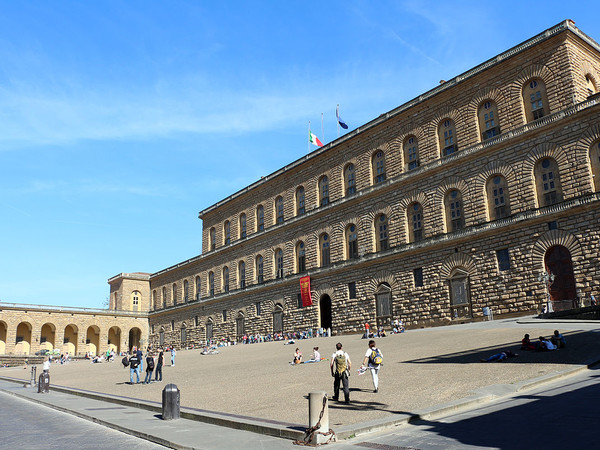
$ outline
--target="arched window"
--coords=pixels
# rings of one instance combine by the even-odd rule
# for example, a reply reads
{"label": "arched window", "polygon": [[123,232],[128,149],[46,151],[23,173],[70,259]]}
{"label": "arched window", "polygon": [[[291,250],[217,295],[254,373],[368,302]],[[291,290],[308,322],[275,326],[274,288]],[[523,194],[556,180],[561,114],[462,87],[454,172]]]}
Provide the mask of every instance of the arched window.
{"label": "arched window", "polygon": [[345,195],[348,196],[354,195],[356,192],[355,168],[355,167],[353,163],[348,164],[344,170],[344,175]]}
{"label": "arched window", "polygon": [[240,216],[239,221],[240,239],[242,239],[246,238],[247,234],[246,222],[246,215],[247,214],[243,213]]}
{"label": "arched window", "polygon": [[375,221],[376,237],[376,245],[377,251],[384,251],[389,248],[388,237],[388,219],[385,214],[381,214],[376,217]]}
{"label": "arched window", "polygon": [[304,187],[300,186],[296,191],[296,198],[297,216],[299,216],[305,214],[305,192]]}
{"label": "arched window", "polygon": [[590,148],[589,153],[590,169],[593,182],[593,188],[595,192],[600,191],[600,141],[596,141]]}
{"label": "arched window", "polygon": [[326,267],[330,265],[330,242],[329,237],[327,233],[320,234],[319,240],[320,258],[321,267]]}
{"label": "arched window", "polygon": [[540,207],[551,205],[562,201],[562,193],[558,167],[556,161],[551,158],[544,158],[537,162],[535,169],[535,174],[538,203]]}
{"label": "arched window", "polygon": [[195,294],[196,300],[200,300],[201,298],[201,280],[200,276],[196,276],[195,279]]}
{"label": "arched window", "polygon": [[487,182],[488,213],[491,220],[495,220],[510,216],[510,210],[506,179],[503,175],[496,174],[489,178]]}
{"label": "arched window", "polygon": [[167,306],[167,291],[166,287],[163,287],[162,290],[162,304],[163,308],[166,308]]}
{"label": "arched window", "polygon": [[591,76],[592,75],[587,74],[585,78],[586,78],[586,87],[588,96],[591,96],[597,93],[598,91],[597,87],[594,80]]}
{"label": "arched window", "polygon": [[209,231],[209,249],[211,250],[215,250],[216,246],[216,231],[214,227],[212,227]]}
{"label": "arched window", "polygon": [[282,196],[278,196],[275,201],[276,225],[277,224],[282,224],[284,221],[284,203],[283,198]]}
{"label": "arched window", "polygon": [[346,229],[347,256],[347,259],[354,259],[358,258],[358,247],[357,232],[357,228],[354,224],[350,224]]}
{"label": "arched window", "polygon": [[177,305],[177,285],[174,283],[173,282],[172,289],[172,295],[173,305]]}
{"label": "arched window", "polygon": [[383,151],[379,150],[373,155],[372,162],[373,174],[374,184],[379,184],[386,180],[386,175],[385,156]]}
{"label": "arched window", "polygon": [[257,218],[256,222],[257,224],[257,232],[264,231],[264,207],[260,204],[257,208],[256,214]]}
{"label": "arched window", "polygon": [[186,302],[186,304],[189,300],[189,284],[188,280],[184,280],[183,286],[184,288],[184,302]]}
{"label": "arched window", "polygon": [[531,122],[549,114],[548,102],[545,84],[541,79],[537,78],[528,81],[523,88],[523,101],[525,108],[527,122]]}
{"label": "arched window", "polygon": [[153,290],[152,295],[152,306],[154,310],[156,310],[158,309],[157,298],[157,291],[155,290]]}
{"label": "arched window", "polygon": [[444,119],[440,124],[438,129],[439,145],[441,150],[442,156],[446,156],[452,154],[458,150],[457,143],[455,123],[452,119]]}
{"label": "arched window", "polygon": [[231,241],[230,221],[226,220],[224,224],[224,239],[225,245],[229,245]]}
{"label": "arched window", "polygon": [[241,260],[238,264],[238,272],[239,286],[242,290],[246,287],[245,280],[246,275],[245,266],[245,262]]}
{"label": "arched window", "polygon": [[257,281],[259,284],[263,283],[264,279],[263,256],[259,255],[256,258],[256,276]]}
{"label": "arched window", "polygon": [[464,218],[461,192],[453,188],[445,195],[445,203],[447,226],[448,231],[453,232],[464,228]]}
{"label": "arched window", "polygon": [[131,302],[132,308],[130,308],[134,311],[137,311],[139,307],[139,304],[141,295],[139,291],[134,291],[131,295]]}
{"label": "arched window", "polygon": [[496,103],[490,100],[487,100],[480,106],[478,116],[479,126],[481,134],[481,140],[487,140],[501,133],[498,120],[498,112]]}
{"label": "arched window", "polygon": [[212,298],[215,294],[214,279],[214,272],[210,271],[209,274],[209,294]]}
{"label": "arched window", "polygon": [[300,273],[306,271],[306,252],[305,245],[303,241],[299,241],[296,246],[297,266],[297,272]]}
{"label": "arched window", "polygon": [[283,253],[282,249],[278,249],[275,251],[276,273],[276,278],[283,278],[284,276],[284,264]]}
{"label": "arched window", "polygon": [[223,288],[224,292],[228,293],[230,289],[229,278],[229,268],[226,266],[223,267],[222,280]]}
{"label": "arched window", "polygon": [[404,153],[405,167],[407,171],[417,168],[420,164],[419,158],[418,139],[414,136],[408,136],[404,141],[403,147]]}
{"label": "arched window", "polygon": [[320,179],[318,184],[319,192],[319,205],[321,206],[325,206],[329,204],[329,188],[328,177],[324,175]]}
{"label": "arched window", "polygon": [[420,242],[423,238],[423,209],[421,203],[415,202],[408,207],[407,213],[409,224],[409,242]]}

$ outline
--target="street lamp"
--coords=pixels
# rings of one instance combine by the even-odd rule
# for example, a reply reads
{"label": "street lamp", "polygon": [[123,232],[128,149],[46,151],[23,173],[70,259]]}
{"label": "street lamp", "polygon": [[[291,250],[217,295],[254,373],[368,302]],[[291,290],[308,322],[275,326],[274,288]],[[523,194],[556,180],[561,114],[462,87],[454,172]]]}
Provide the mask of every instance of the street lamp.
{"label": "street lamp", "polygon": [[555,276],[552,272],[548,271],[542,271],[538,276],[538,281],[544,283],[546,295],[546,302],[547,312],[553,312],[552,304],[550,300],[550,289],[549,291],[550,284],[555,280]]}

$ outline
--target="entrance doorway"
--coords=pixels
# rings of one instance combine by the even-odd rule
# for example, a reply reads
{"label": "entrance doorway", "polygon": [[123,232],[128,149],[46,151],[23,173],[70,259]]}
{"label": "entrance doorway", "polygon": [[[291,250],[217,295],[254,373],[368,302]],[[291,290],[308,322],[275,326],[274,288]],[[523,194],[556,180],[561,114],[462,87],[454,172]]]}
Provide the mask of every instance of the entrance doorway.
{"label": "entrance doorway", "polygon": [[555,276],[554,280],[549,288],[550,298],[554,311],[558,311],[572,308],[576,306],[577,298],[576,287],[571,256],[570,252],[565,246],[558,245],[549,248],[545,255],[544,259],[546,270]]}
{"label": "entrance doorway", "polygon": [[386,283],[381,283],[377,289],[375,294],[376,300],[376,311],[377,327],[391,328],[392,319],[392,288]]}
{"label": "entrance doorway", "polygon": [[456,319],[463,318],[471,318],[472,314],[469,285],[469,273],[460,268],[456,268],[452,272],[449,279],[451,310],[451,317]]}
{"label": "entrance doorway", "polygon": [[129,331],[129,351],[131,352],[134,346],[140,349],[141,339],[141,331],[139,328],[135,327]]}
{"label": "entrance doorway", "polygon": [[332,328],[332,302],[330,296],[325,294],[319,299],[320,323],[320,327],[327,331],[328,328]]}

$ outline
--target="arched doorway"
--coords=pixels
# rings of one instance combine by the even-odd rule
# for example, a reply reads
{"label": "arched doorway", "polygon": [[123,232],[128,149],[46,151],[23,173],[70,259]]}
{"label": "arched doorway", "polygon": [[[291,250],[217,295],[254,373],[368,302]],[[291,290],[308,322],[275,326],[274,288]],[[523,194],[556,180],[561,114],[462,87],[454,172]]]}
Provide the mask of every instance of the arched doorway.
{"label": "arched doorway", "polygon": [[378,286],[375,294],[376,306],[376,319],[377,327],[384,327],[390,328],[392,321],[392,290],[389,284],[383,283]]}
{"label": "arched doorway", "polygon": [[93,325],[88,327],[86,337],[86,351],[96,356],[100,351],[100,337],[99,335],[100,331],[99,327]]}
{"label": "arched doorway", "polygon": [[243,313],[239,312],[237,317],[236,320],[236,334],[238,338],[241,338],[245,333],[245,318]]}
{"label": "arched doorway", "polygon": [[159,346],[162,348],[164,345],[164,339],[165,333],[164,328],[161,327],[160,331],[159,332]]}
{"label": "arched doorway", "polygon": [[141,337],[141,331],[139,328],[135,327],[129,330],[129,351],[131,352],[134,346],[139,349],[140,349]]}
{"label": "arched doorway", "polygon": [[183,323],[180,329],[180,340],[182,348],[184,348],[186,344],[187,338],[187,330],[186,325],[187,324]]}
{"label": "arched doorway", "polygon": [[283,308],[280,304],[276,304],[273,313],[273,333],[282,333],[283,331]]}
{"label": "arched doorway", "polygon": [[461,267],[453,269],[448,280],[450,289],[450,302],[451,318],[472,318],[469,283],[469,273]]}
{"label": "arched doorway", "polygon": [[570,251],[565,247],[560,245],[556,245],[549,248],[544,257],[544,261],[546,270],[554,275],[554,280],[549,287],[550,297],[554,311],[558,311],[573,308],[577,298],[576,287],[571,256]]}
{"label": "arched doorway", "polygon": [[320,323],[320,328],[327,330],[328,328],[332,328],[332,302],[330,296],[326,294],[321,296],[319,301]]}
{"label": "arched doorway", "polygon": [[0,322],[0,354],[5,354],[6,352],[6,344],[7,330],[7,326],[5,322],[1,321]]}
{"label": "arched doorway", "polygon": [[114,351],[118,355],[121,351],[120,345],[121,333],[120,327],[114,326],[109,329],[108,336],[108,340],[107,344],[109,349]]}
{"label": "arched doorway", "polygon": [[50,323],[47,323],[42,326],[41,330],[40,343],[40,349],[46,349],[52,351],[56,345],[55,340],[55,331],[56,329],[54,325]]}
{"label": "arched doorway", "polygon": [[213,322],[211,318],[210,317],[206,323],[206,340],[208,344],[213,338]]}
{"label": "arched doorway", "polygon": [[65,327],[63,343],[62,350],[61,350],[63,354],[69,353],[70,356],[75,356],[77,353],[78,345],[78,329],[76,325],[70,324]]}
{"label": "arched doorway", "polygon": [[16,343],[14,353],[26,355],[30,354],[31,344],[31,340],[32,328],[30,323],[26,322],[21,322],[17,328]]}

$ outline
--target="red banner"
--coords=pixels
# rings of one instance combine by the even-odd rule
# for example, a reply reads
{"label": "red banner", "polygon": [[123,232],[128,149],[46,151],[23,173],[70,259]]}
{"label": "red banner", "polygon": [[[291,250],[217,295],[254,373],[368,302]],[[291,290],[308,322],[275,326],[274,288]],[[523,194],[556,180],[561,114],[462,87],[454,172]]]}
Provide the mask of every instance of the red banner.
{"label": "red banner", "polygon": [[312,304],[310,285],[310,276],[305,276],[300,278],[300,286],[302,303],[302,307],[311,306]]}

